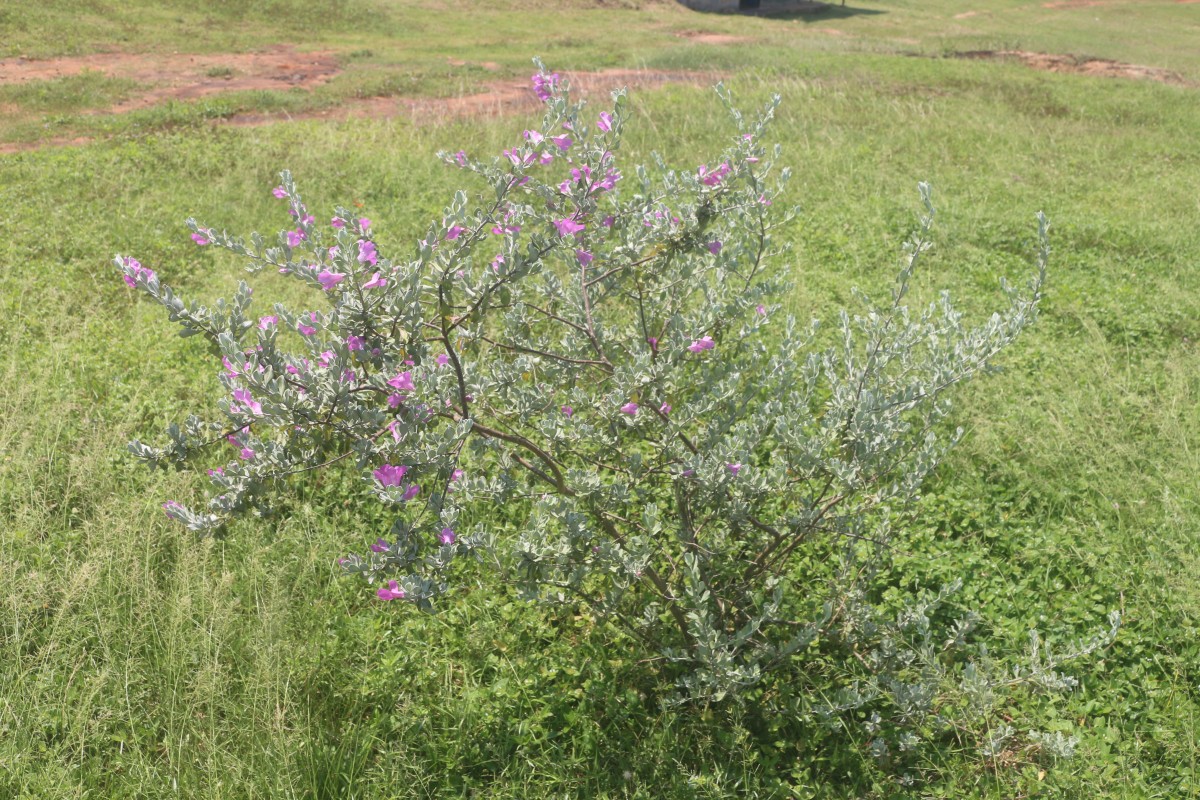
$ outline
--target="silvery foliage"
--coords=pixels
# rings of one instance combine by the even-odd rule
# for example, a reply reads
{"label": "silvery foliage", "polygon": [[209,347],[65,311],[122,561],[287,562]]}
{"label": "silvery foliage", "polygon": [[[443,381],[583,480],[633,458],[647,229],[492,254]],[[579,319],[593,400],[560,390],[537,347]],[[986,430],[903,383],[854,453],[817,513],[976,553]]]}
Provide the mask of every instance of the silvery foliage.
{"label": "silvery foliage", "polygon": [[[775,234],[794,214],[771,207],[789,173],[762,141],[779,97],[753,118],[744,118],[718,86],[737,133],[711,169],[634,168],[618,181],[616,154],[628,115],[624,92],[615,93],[610,124],[596,125],[570,97],[567,82],[542,71],[534,81],[546,94],[543,125],[500,159],[442,154],[489,189],[473,200],[460,191],[410,251],[363,261],[363,247],[374,235],[339,207],[340,230],[314,223],[288,172],[281,182],[297,230],[246,240],[188,221],[193,231],[247,260],[249,272],[272,268],[313,287],[314,309],[272,308],[278,324],[254,324],[250,286],[210,308],[185,302],[153,274],[118,256],[117,267],[166,309],[185,335],[204,335],[224,360],[219,421],[190,418],[157,447],[134,441],[130,451],[153,465],[179,464],[234,444],[203,511],[168,503],[167,514],[196,531],[212,531],[238,513],[261,508],[286,477],[340,463],[361,471],[364,488],[396,509],[396,524],[372,552],[341,559],[345,571],[394,586],[404,600],[426,609],[448,588],[456,561],[473,555],[532,599],[589,608],[674,665],[681,699],[705,702],[738,695],[775,669],[803,670],[813,659],[840,659],[832,690],[811,696],[802,713],[834,723],[855,711],[881,760],[912,749],[918,733],[950,724],[939,698],[956,693],[980,714],[1002,702],[997,693],[1019,683],[1070,688],[1039,641],[1029,666],[1014,673],[968,645],[975,617],[945,611],[956,585],[888,611],[875,586],[911,500],[961,433],[943,431],[951,387],[984,371],[1036,316],[1049,249],[1042,215],[1036,271],[1022,287],[1003,284],[1005,308],[977,324],[967,324],[945,294],[924,309],[905,304],[915,271],[930,243],[934,210],[928,186],[919,187],[924,210],[889,298],[837,316],[830,331],[787,315],[777,303],[788,287],[774,265],[783,249]],[[374,469],[404,465],[404,483],[384,486]],[[565,219],[584,225],[577,235],[560,226]],[[346,276],[329,289],[321,274]]]}

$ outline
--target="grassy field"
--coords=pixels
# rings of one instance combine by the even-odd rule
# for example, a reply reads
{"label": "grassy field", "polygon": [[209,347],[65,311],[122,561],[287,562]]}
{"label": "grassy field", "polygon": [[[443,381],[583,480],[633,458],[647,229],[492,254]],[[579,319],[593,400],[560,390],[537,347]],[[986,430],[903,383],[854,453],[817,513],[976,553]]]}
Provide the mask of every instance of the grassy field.
{"label": "grassy field", "polygon": [[[666,3],[404,2],[397,0],[214,2],[51,0],[36,13],[0,8],[0,57],[238,51],[278,44],[337,51],[341,71],[320,90],[205,98],[123,114],[93,113],[142,90],[138,83],[100,75],[0,87],[0,142],[83,135],[89,143],[0,155],[0,617],[0,798],[514,798],[563,797],[660,798],[1183,798],[1200,796],[1200,207],[1200,87],[1036,71],[1018,63],[942,57],[976,49],[1069,53],[1168,69],[1200,82],[1200,6],[1170,2],[990,3],[978,13],[951,0],[866,2],[805,18],[703,16]],[[1037,209],[1052,218],[1054,254],[1042,319],[1004,358],[1005,370],[960,394],[957,416],[967,436],[930,485],[898,563],[915,582],[964,577],[967,604],[981,608],[997,641],[1019,650],[1031,626],[1059,639],[1095,627],[1116,607],[1126,622],[1114,646],[1072,669],[1082,686],[1067,698],[1017,697],[1009,710],[1015,724],[1081,736],[1077,758],[1054,765],[1021,755],[990,762],[949,750],[931,756],[928,783],[905,789],[869,761],[863,742],[736,707],[664,712],[654,701],[659,678],[590,619],[542,611],[473,576],[436,617],[375,603],[360,585],[337,578],[333,560],[378,535],[341,475],[300,482],[285,515],[240,523],[225,540],[197,542],[163,517],[160,502],[201,491],[196,475],[149,473],[125,456],[124,446],[201,407],[218,382],[203,350],[127,289],[108,263],[114,252],[131,253],[185,291],[209,299],[229,292],[240,276],[227,260],[190,244],[184,218],[245,232],[284,225],[269,192],[278,169],[291,168],[312,207],[361,204],[385,245],[407,248],[462,178],[431,157],[440,148],[499,153],[525,126],[522,117],[432,122],[404,117],[225,128],[210,122],[236,112],[335,108],[366,94],[454,96],[527,72],[532,54],[565,71],[618,67],[720,70],[745,106],[782,93],[776,133],[793,168],[795,313],[827,318],[852,301],[850,287],[885,287],[916,214],[916,181],[931,181],[940,213],[921,297],[945,286],[976,315],[997,305],[999,276],[1023,274],[1032,253]],[[677,165],[699,164],[731,132],[711,91],[678,84],[636,93],[625,160],[640,161],[656,149]],[[676,35],[700,31],[741,39],[718,45]]]}

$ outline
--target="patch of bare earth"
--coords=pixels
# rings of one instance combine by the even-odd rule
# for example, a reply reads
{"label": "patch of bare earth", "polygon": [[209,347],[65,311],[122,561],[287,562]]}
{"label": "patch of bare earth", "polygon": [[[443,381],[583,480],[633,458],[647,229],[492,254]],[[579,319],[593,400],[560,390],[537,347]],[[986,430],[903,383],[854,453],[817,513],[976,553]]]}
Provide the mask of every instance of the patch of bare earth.
{"label": "patch of bare earth", "polygon": [[1051,72],[1079,74],[1103,77],[1138,79],[1147,79],[1169,84],[1188,85],[1187,81],[1179,74],[1165,69],[1119,62],[1112,60],[1013,50],[992,51],[984,50],[963,52],[955,54],[958,58],[989,60],[1017,60],[1032,68]]}
{"label": "patch of bare earth", "polygon": [[681,31],[675,33],[675,36],[697,43],[715,45],[726,45],[742,43],[748,41],[746,37],[717,33],[698,31]]}
{"label": "patch of bare earth", "polygon": [[[323,119],[382,118],[405,117],[420,122],[440,122],[463,118],[496,117],[525,112],[536,112],[541,106],[527,78],[491,82],[483,91],[472,94],[446,98],[378,97],[350,102],[328,109],[298,115],[238,114],[215,123],[244,126],[268,124],[288,119]],[[726,76],[714,72],[611,69],[595,72],[564,72],[576,97],[606,98],[609,92],[622,88],[649,88],[670,84],[709,86]]]}
{"label": "patch of bare earth", "polygon": [[1043,4],[1043,8],[1054,9],[1075,9],[1096,7],[1109,5],[1108,0],[1059,0],[1055,2],[1048,2]]}
{"label": "patch of bare earth", "polygon": [[261,52],[229,54],[143,54],[109,53],[39,60],[19,58],[0,59],[0,85],[17,84],[68,77],[87,71],[98,71],[108,76],[132,79],[151,88],[104,110],[103,113],[122,113],[171,100],[190,100],[224,92],[254,90],[311,89],[328,81],[339,71],[336,56],[332,51],[301,52],[283,44]]}
{"label": "patch of bare earth", "polygon": [[[338,106],[315,111],[298,113],[242,113],[213,121],[213,125],[256,126],[305,119],[334,120],[401,117],[420,122],[434,123],[463,118],[497,117],[511,114],[536,112],[541,106],[527,78],[489,82],[481,92],[453,97],[423,98],[392,96],[349,100]],[[565,72],[575,95],[585,98],[607,99],[608,93],[621,88],[651,88],[668,84],[710,86],[727,76],[717,72],[611,69],[595,72]],[[53,146],[79,145],[90,141],[85,138],[61,137],[28,143],[0,143],[0,154]]]}

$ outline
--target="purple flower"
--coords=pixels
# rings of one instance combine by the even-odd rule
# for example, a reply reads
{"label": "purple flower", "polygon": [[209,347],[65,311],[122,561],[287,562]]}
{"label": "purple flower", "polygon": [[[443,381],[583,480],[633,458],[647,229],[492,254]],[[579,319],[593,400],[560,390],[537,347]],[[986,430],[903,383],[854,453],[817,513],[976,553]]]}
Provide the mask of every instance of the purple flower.
{"label": "purple flower", "polygon": [[408,470],[407,466],[386,464],[373,471],[373,476],[382,486],[387,487],[399,486]]}
{"label": "purple flower", "polygon": [[300,230],[296,230],[292,231],[288,231],[286,235],[286,239],[288,246],[293,248],[298,246],[306,237],[305,233]]}
{"label": "purple flower", "polygon": [[387,401],[389,407],[394,409],[399,407],[403,403],[406,398],[404,395],[396,394],[392,394],[388,396]]}
{"label": "purple flower", "polygon": [[646,340],[650,346],[652,351],[656,353],[658,348],[658,342],[659,340],[655,337],[648,337]]}
{"label": "purple flower", "polygon": [[339,217],[333,217],[331,220],[331,226],[336,229],[343,229],[345,226],[345,220]]}
{"label": "purple flower", "polygon": [[515,148],[502,150],[504,154],[514,166],[529,166],[537,159],[537,155],[533,152],[529,152],[522,155],[519,149]]}
{"label": "purple flower", "polygon": [[772,205],[772,200],[768,199],[765,194],[760,194],[760,196],[758,199],[758,203],[764,206],[768,206]]}
{"label": "purple flower", "polygon": [[359,240],[359,253],[356,259],[361,263],[368,263],[375,267],[378,258],[375,245],[372,241]]}
{"label": "purple flower", "polygon": [[347,347],[349,351],[360,351],[364,349],[364,341],[362,337],[355,335],[349,335],[346,340]]}
{"label": "purple flower", "polygon": [[621,412],[631,416],[636,415],[639,408],[638,403],[630,402],[620,408]]}
{"label": "purple flower", "polygon": [[451,528],[447,527],[442,529],[438,540],[444,545],[450,545],[455,543],[457,537],[455,532]]}
{"label": "purple flower", "polygon": [[582,232],[585,229],[585,225],[576,221],[572,218],[566,218],[555,221],[554,224],[560,237],[564,237]]}
{"label": "purple flower", "polygon": [[388,381],[386,384],[402,391],[415,391],[415,386],[412,381],[412,374],[408,370],[397,375]]}
{"label": "purple flower", "polygon": [[727,463],[726,466],[732,476],[736,477],[743,466],[741,463]]}
{"label": "purple flower", "polygon": [[318,357],[318,365],[323,368],[328,368],[335,359],[336,357],[332,351],[328,350],[321,353]]}
{"label": "purple flower", "polygon": [[450,360],[449,356],[445,353],[441,353],[436,356],[435,361],[439,367],[444,366],[448,364]]}
{"label": "purple flower", "polygon": [[665,402],[663,402],[659,409],[659,413],[665,416],[669,414],[672,410],[672,406]]}
{"label": "purple flower", "polygon": [[565,152],[573,145],[573,141],[569,136],[561,135],[563,136],[551,137],[549,139],[560,151]]}
{"label": "purple flower", "polygon": [[445,236],[445,239],[451,241],[455,240],[467,229],[457,225],[449,227]]}
{"label": "purple flower", "polygon": [[611,131],[612,121],[611,115],[607,112],[601,112],[597,124],[597,128],[603,132],[607,132]]}
{"label": "purple flower", "polygon": [[700,339],[693,342],[687,349],[694,353],[715,349],[715,344],[711,336],[705,336]]}
{"label": "purple flower", "polygon": [[277,198],[282,199],[288,197],[287,193],[285,189],[281,184],[272,190],[272,194]]}
{"label": "purple flower", "polygon": [[376,543],[370,545],[370,551],[377,553],[382,553],[387,551],[390,546],[388,542],[382,538],[378,538]]}
{"label": "purple flower", "polygon": [[451,482],[456,482],[463,478],[465,474],[464,470],[460,469],[455,469],[452,473],[450,478]]}
{"label": "purple flower", "polygon": [[702,183],[708,186],[714,186],[720,184],[723,178],[731,171],[731,166],[726,162],[709,171],[706,165],[701,165],[698,169],[698,175]]}
{"label": "purple flower", "polygon": [[256,455],[255,451],[248,447],[245,447],[241,449],[239,456],[244,460],[252,460]]}
{"label": "purple flower", "polygon": [[401,588],[396,580],[391,580],[386,588],[380,588],[376,593],[378,598],[385,601],[390,601],[400,599],[404,599],[406,596],[405,590]]}
{"label": "purple flower", "polygon": [[386,286],[387,282],[387,279],[381,277],[381,272],[375,272],[372,278],[363,284],[361,288],[366,289],[380,288]]}
{"label": "purple flower", "polygon": [[420,486],[414,483],[407,488],[402,496],[402,501],[405,502],[412,500],[420,493]]}
{"label": "purple flower", "polygon": [[553,73],[549,75],[539,73],[532,76],[533,87],[536,94],[540,100],[546,101],[552,98],[552,92],[559,77],[558,73]]}
{"label": "purple flower", "polygon": [[258,324],[258,328],[262,330],[266,330],[278,324],[278,317],[274,315],[268,315],[260,318]]}
{"label": "purple flower", "polygon": [[523,134],[525,139],[534,145],[540,144],[544,141],[544,137],[539,131],[527,130]]}
{"label": "purple flower", "polygon": [[298,330],[302,335],[306,336],[310,336],[316,334],[316,329],[308,325],[302,323],[298,325]]}
{"label": "purple flower", "polygon": [[185,509],[178,501],[171,500],[163,503],[162,507],[169,518],[178,519],[177,515],[183,513]]}
{"label": "purple flower", "polygon": [[766,315],[767,311],[765,306],[762,304],[756,305],[756,312],[760,315]]}
{"label": "purple flower", "polygon": [[562,412],[565,416],[570,417],[573,415],[574,411],[572,407],[568,405],[564,405],[560,408]]}
{"label": "purple flower", "polygon": [[372,224],[370,219],[363,217],[358,220],[358,225],[361,231],[366,232],[368,231]]}
{"label": "purple flower", "polygon": [[326,269],[321,271],[318,275],[317,278],[323,289],[328,292],[334,288],[335,286],[346,278],[346,273],[333,273]]}
{"label": "purple flower", "polygon": [[615,186],[616,182],[621,179],[621,172],[614,170],[609,170],[602,179],[594,184],[593,191],[611,191]]}
{"label": "purple flower", "polygon": [[263,416],[261,404],[253,400],[249,391],[245,389],[238,389],[233,391],[233,398],[240,403],[245,405],[257,416]]}
{"label": "purple flower", "polygon": [[133,275],[127,274],[123,275],[123,279],[130,288],[137,288],[136,278],[142,277],[147,281],[155,276],[155,272],[151,269],[145,268],[135,259],[131,257],[125,257],[125,263],[126,267],[132,270]]}
{"label": "purple flower", "polygon": [[695,473],[693,469],[687,469],[681,472],[681,476],[687,478],[693,477]]}
{"label": "purple flower", "polygon": [[716,240],[708,243],[707,247],[712,255],[716,255],[720,253],[723,246],[722,241]]}
{"label": "purple flower", "polygon": [[604,217],[601,223],[604,227],[608,228],[612,228],[615,222],[615,217],[611,215]]}
{"label": "purple flower", "polygon": [[594,259],[592,253],[582,249],[576,249],[575,253],[580,264],[585,267],[589,265]]}
{"label": "purple flower", "polygon": [[199,232],[191,234],[192,239],[197,245],[202,246],[209,244],[209,240],[203,235],[207,232]]}
{"label": "purple flower", "polygon": [[207,474],[211,477],[224,475],[223,468],[218,467],[207,470]]}
{"label": "purple flower", "polygon": [[460,167],[467,167],[467,157],[464,151],[460,150],[454,155],[454,159]]}

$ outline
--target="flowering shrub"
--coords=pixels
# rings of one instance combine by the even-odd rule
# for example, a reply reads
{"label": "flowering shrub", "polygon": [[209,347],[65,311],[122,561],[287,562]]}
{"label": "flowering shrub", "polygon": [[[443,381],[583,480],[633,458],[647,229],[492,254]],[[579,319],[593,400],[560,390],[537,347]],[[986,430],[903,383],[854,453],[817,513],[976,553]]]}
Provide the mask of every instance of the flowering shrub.
{"label": "flowering shrub", "polygon": [[[546,116],[499,157],[441,154],[488,189],[474,203],[461,191],[406,256],[383,251],[369,221],[343,209],[317,220],[286,171],[274,193],[294,219],[288,231],[247,241],[188,220],[196,245],[225,248],[246,259],[249,272],[270,268],[312,287],[312,310],[279,305],[255,318],[248,284],[210,308],[186,302],[132,257],[115,259],[125,281],[161,303],[186,335],[204,335],[222,360],[219,420],[190,417],[158,447],[134,441],[130,451],[155,466],[207,459],[213,492],[203,509],[165,502],[166,514],[196,532],[212,531],[233,515],[261,507],[287,477],[341,463],[359,469],[365,489],[396,511],[391,530],[340,566],[374,584],[378,600],[432,608],[462,557],[475,556],[532,599],[590,607],[675,666],[680,700],[707,701],[740,694],[773,670],[798,671],[817,661],[837,664],[826,692],[813,694],[802,712],[822,720],[859,710],[882,757],[911,748],[919,732],[946,728],[953,707],[959,729],[996,705],[996,687],[1031,682],[1051,689],[1068,687],[1055,655],[1035,641],[1031,668],[1017,672],[968,655],[973,616],[949,614],[944,607],[954,585],[898,607],[882,602],[875,582],[897,525],[956,434],[941,431],[952,386],[982,372],[1036,315],[1048,253],[1044,217],[1036,274],[1020,289],[1005,285],[1006,308],[977,325],[967,325],[946,296],[921,311],[904,305],[935,214],[928,187],[920,185],[925,211],[887,302],[837,316],[829,334],[782,312],[776,231],[793,216],[772,206],[788,173],[762,141],[779,98],[749,119],[718,89],[736,130],[723,154],[687,169],[627,167],[616,156],[627,116],[623,92],[598,116],[571,101],[566,80],[541,70],[532,79]],[[1098,637],[1071,655],[1088,652],[1108,640]]]}

